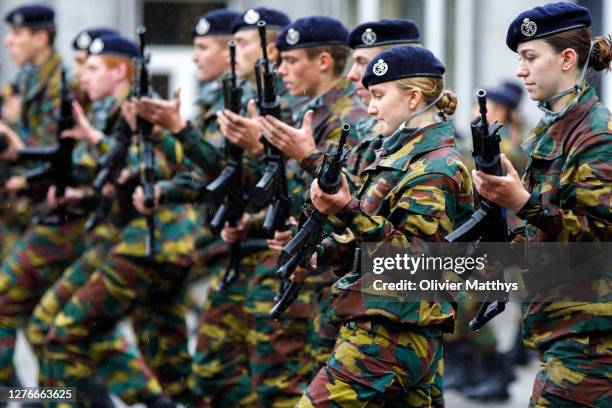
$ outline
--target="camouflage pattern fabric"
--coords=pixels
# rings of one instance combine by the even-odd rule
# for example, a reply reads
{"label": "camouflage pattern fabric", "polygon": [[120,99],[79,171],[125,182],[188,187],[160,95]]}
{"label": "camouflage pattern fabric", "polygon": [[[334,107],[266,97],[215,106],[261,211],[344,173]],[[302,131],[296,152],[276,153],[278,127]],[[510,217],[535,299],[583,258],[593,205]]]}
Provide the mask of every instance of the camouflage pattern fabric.
{"label": "camouflage pattern fabric", "polygon": [[[598,99],[593,88],[584,84],[583,93],[576,105],[558,120],[549,125],[539,122],[523,145],[529,159],[523,183],[532,196],[516,215],[527,223],[525,231],[517,240],[564,242],[610,242],[612,235],[612,222],[610,218],[612,183],[612,124],[610,112]],[[540,351],[542,366],[534,385],[533,406],[553,406],[560,401],[569,404],[582,404],[593,407],[612,404],[609,392],[610,377],[609,367],[612,300],[606,283],[610,278],[610,269],[588,278],[577,277],[576,281],[562,284],[546,296],[538,296],[530,303],[523,305],[523,334],[526,345]],[[601,302],[569,302],[566,293],[582,293]]]}
{"label": "camouflage pattern fabric", "polygon": [[[43,296],[33,312],[26,333],[31,345],[41,354],[50,328],[57,315],[77,290],[87,282],[90,277],[103,262],[120,232],[108,221],[103,231],[114,230],[111,236],[93,234],[87,238],[87,249],[78,260],[65,270],[63,274]],[[93,347],[98,354],[104,353],[106,363],[100,366],[96,374],[107,384],[110,392],[117,395],[127,404],[133,404],[151,399],[161,394],[161,386],[143,359],[138,349],[128,343],[121,330],[118,328],[101,337]],[[48,370],[44,367],[40,367],[39,382],[44,383],[48,381],[44,377]],[[45,363],[44,358],[41,363]]]}
{"label": "camouflage pattern fabric", "polygon": [[27,146],[37,146],[54,144],[57,127],[56,117],[59,110],[61,96],[60,92],[62,63],[59,53],[54,53],[40,66],[34,66],[30,64],[22,69],[20,74],[21,106],[22,117],[17,126],[17,132]]}
{"label": "camouflage pattern fabric", "polygon": [[360,321],[348,323],[348,330],[342,330],[336,346],[325,367],[321,369],[299,402],[297,407],[350,407],[354,406],[391,407],[430,407],[432,403],[431,390],[442,355],[441,332],[438,328],[428,327],[413,328],[408,330],[389,321],[381,322]]}
{"label": "camouflage pattern fabric", "polygon": [[[442,350],[440,333],[453,331],[455,311],[447,301],[398,302],[378,296],[364,296],[360,289],[368,285],[369,273],[354,271],[340,279],[333,287],[333,297],[330,312],[333,321],[348,321],[349,327],[357,327],[353,340],[344,336],[338,340],[334,352],[317,376],[300,402],[300,406],[343,406],[343,401],[356,400],[376,406],[430,406],[434,395],[438,404],[442,401],[441,367]],[[411,250],[421,243],[429,241],[441,241],[445,235],[467,219],[473,209],[471,181],[455,147],[453,138],[454,132],[451,122],[443,122],[420,129],[403,129],[384,139],[375,161],[362,171],[358,196],[336,217],[352,230],[356,242],[376,242],[392,244],[404,250]],[[419,343],[417,356],[398,357],[406,348],[398,339],[412,339],[411,347]],[[329,245],[334,238],[324,241],[321,260],[334,259],[325,251],[331,251],[339,245]],[[385,350],[391,358],[379,357],[380,350]],[[379,327],[384,336],[377,338],[378,332]],[[414,360],[415,357],[424,357],[424,361]]]}
{"label": "camouflage pattern fabric", "polygon": [[178,400],[186,394],[186,381],[190,367],[190,358],[188,354],[183,285],[187,275],[187,268],[178,265],[164,264],[110,254],[104,262],[75,293],[56,317],[47,337],[44,353],[44,377],[48,386],[73,386],[81,390],[87,389],[89,379],[107,356],[108,348],[104,347],[101,352],[95,347],[101,337],[105,337],[114,329],[117,322],[134,311],[134,326],[137,333],[139,319],[145,319],[156,328],[156,336],[148,339],[138,338],[140,350],[167,394]]}

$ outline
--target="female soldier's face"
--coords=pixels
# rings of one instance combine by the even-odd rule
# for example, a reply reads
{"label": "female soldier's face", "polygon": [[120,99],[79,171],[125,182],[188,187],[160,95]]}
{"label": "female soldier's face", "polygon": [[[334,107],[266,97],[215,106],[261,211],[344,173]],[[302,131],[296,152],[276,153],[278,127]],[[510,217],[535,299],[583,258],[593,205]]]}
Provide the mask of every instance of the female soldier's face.
{"label": "female soldier's face", "polygon": [[519,44],[517,51],[519,55],[519,65],[516,72],[516,76],[522,79],[530,98],[535,101],[539,101],[544,100],[565,89],[566,87],[562,80],[564,77],[562,68],[564,61],[562,55],[555,52],[552,47],[543,40],[539,39]]}
{"label": "female soldier's face", "polygon": [[393,81],[369,86],[370,101],[368,107],[368,114],[375,116],[378,122],[377,127],[383,137],[391,135],[399,127],[403,120],[413,112],[410,108],[409,102],[409,98],[406,91],[402,91]]}

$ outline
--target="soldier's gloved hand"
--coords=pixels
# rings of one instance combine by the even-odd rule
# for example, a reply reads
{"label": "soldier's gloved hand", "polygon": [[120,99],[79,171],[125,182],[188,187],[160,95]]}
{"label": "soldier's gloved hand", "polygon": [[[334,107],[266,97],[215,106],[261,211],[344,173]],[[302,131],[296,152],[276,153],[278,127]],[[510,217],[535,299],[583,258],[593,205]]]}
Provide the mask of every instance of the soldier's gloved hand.
{"label": "soldier's gloved hand", "polygon": [[180,116],[180,88],[173,91],[173,96],[171,100],[154,99],[146,97],[134,101],[136,111],[137,115],[162,128],[167,129],[173,133],[177,133],[181,130],[186,127],[186,121]]}
{"label": "soldier's gloved hand", "polygon": [[290,280],[294,282],[303,282],[308,276],[310,271],[317,269],[318,256],[317,252],[314,252],[311,258],[310,263],[310,269],[303,268],[298,266],[292,274]]}
{"label": "soldier's gloved hand", "polygon": [[274,238],[272,239],[268,239],[267,242],[269,249],[277,255],[281,255],[280,254],[283,248],[293,237],[293,232],[292,228],[298,225],[293,215],[289,219],[289,229],[286,231],[275,231]]}
{"label": "soldier's gloved hand", "polygon": [[342,173],[342,181],[339,189],[337,193],[332,195],[324,192],[320,187],[318,183],[318,179],[314,180],[310,188],[310,197],[313,205],[318,211],[326,215],[334,215],[338,213],[350,202],[351,198],[350,189],[346,180],[346,176]]}
{"label": "soldier's gloved hand", "polygon": [[142,186],[138,186],[135,190],[132,196],[132,202],[134,206],[138,212],[144,215],[150,215],[154,213],[158,207],[161,193],[159,186],[155,185],[153,190],[154,190],[154,208],[147,208],[145,205],[145,199],[144,190]]}
{"label": "soldier's gloved hand", "polygon": [[78,102],[74,101],[72,104],[72,111],[75,125],[73,128],[65,130],[60,134],[61,138],[72,138],[84,141],[90,145],[95,146],[103,139],[103,133],[93,127],[86,116],[82,108]]}
{"label": "soldier's gloved hand", "polygon": [[247,108],[249,118],[243,117],[227,109],[217,112],[217,119],[220,129],[224,136],[228,138],[232,143],[241,147],[254,155],[260,155],[263,151],[263,146],[260,140],[262,129],[257,119],[258,115],[255,102],[250,99]]}
{"label": "soldier's gloved hand", "polygon": [[310,152],[316,147],[313,134],[312,125],[313,110],[309,110],[305,115],[300,129],[296,129],[269,115],[264,118],[260,117],[259,123],[263,131],[263,135],[268,141],[279,149],[286,156],[294,159],[300,161]]}
{"label": "soldier's gloved hand", "polygon": [[472,170],[472,175],[475,187],[480,194],[492,202],[515,212],[518,212],[530,198],[530,194],[523,186],[520,177],[505,154],[501,154],[501,159],[502,165],[507,175],[499,177],[487,174],[481,171]]}
{"label": "soldier's gloved hand", "polygon": [[220,234],[221,237],[224,242],[232,244],[233,243],[243,241],[247,237],[250,230],[251,225],[252,221],[250,215],[245,213],[242,217],[237,226],[234,227],[230,226],[228,222],[226,222]]}

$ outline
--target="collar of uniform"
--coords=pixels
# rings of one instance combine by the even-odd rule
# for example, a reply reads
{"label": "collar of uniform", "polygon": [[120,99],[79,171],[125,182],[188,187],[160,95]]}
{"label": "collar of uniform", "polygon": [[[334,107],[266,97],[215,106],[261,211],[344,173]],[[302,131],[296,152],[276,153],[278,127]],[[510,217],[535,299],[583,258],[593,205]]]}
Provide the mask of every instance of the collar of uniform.
{"label": "collar of uniform", "polygon": [[346,94],[352,93],[354,90],[354,86],[351,81],[343,77],[330,89],[325,93],[315,98],[307,104],[306,104],[304,112],[310,109],[316,109],[321,107],[325,107],[329,108],[334,102],[342,96]]}
{"label": "collar of uniform", "polygon": [[198,94],[196,101],[196,104],[209,107],[215,104],[217,100],[223,96],[222,85],[222,81],[223,77],[211,81],[205,82],[199,87]]}
{"label": "collar of uniform", "polygon": [[413,158],[421,154],[441,148],[446,147],[452,147],[455,145],[454,138],[454,129],[451,121],[444,121],[427,126],[423,128],[416,129],[403,129],[397,136],[393,135],[396,139],[388,143],[383,138],[383,145],[388,147],[385,152],[385,156],[381,158],[377,165],[379,167],[387,167],[402,171],[406,171]]}
{"label": "collar of uniform", "polygon": [[27,90],[27,93],[25,97],[26,100],[30,100],[36,97],[47,85],[51,78],[55,73],[59,74],[59,70],[61,67],[61,57],[57,52],[53,52],[49,58],[37,69],[37,76],[36,85],[32,88]]}
{"label": "collar of uniform", "polygon": [[583,93],[578,103],[560,119],[554,122],[550,126],[546,126],[541,122],[536,126],[522,146],[527,155],[533,158],[545,160],[553,160],[561,156],[563,152],[563,144],[567,137],[584,118],[598,100],[594,89],[589,86]]}

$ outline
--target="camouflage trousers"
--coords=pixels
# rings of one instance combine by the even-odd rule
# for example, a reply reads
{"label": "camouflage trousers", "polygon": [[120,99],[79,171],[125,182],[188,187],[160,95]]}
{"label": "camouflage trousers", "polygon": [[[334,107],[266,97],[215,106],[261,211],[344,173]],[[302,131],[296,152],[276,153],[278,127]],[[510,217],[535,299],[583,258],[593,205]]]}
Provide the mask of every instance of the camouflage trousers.
{"label": "camouflage trousers", "polygon": [[[161,394],[161,386],[144,361],[137,348],[129,344],[119,328],[111,331],[93,346],[97,354],[105,354],[105,364],[99,367],[96,374],[108,387],[110,392],[118,396],[127,404],[133,404],[155,398]],[[27,328],[27,334],[32,346],[40,351],[40,355],[45,344],[49,329],[58,314],[76,291],[87,282],[90,277],[103,262],[114,243],[112,239],[92,236],[87,242],[87,250],[77,261],[73,263],[44,295],[34,310]],[[43,377],[48,370],[42,365],[45,361],[41,361],[40,380],[41,384],[49,381]]]}
{"label": "camouflage trousers", "polygon": [[77,258],[85,248],[80,239],[82,235],[84,220],[79,220],[58,226],[32,225],[15,247],[10,256],[3,261],[0,273],[0,382],[8,382],[14,376],[14,368],[12,363],[15,347],[17,328],[23,324],[30,316],[34,308],[44,293],[57,279],[65,268]]}
{"label": "camouflage trousers", "polygon": [[381,407],[429,407],[433,404],[431,394],[442,353],[442,336],[439,329],[401,326],[385,321],[373,322],[369,321],[349,322],[340,333],[334,352],[329,358],[325,367],[320,370],[298,403],[298,407],[352,407],[356,406]]}
{"label": "camouflage trousers", "polygon": [[[87,389],[89,379],[105,361],[107,348],[100,350],[96,346],[116,329],[116,324],[126,316],[133,315],[133,323],[140,349],[147,363],[160,382],[165,393],[179,402],[191,403],[186,383],[191,367],[191,361],[187,348],[186,312],[184,286],[187,275],[187,268],[177,265],[152,262],[145,259],[115,255],[112,251],[104,262],[74,294],[57,315],[48,333],[44,351],[44,377],[48,386],[72,386],[77,388],[77,396]],[[144,329],[140,331],[141,321]]]}
{"label": "camouflage trousers", "polygon": [[253,387],[261,407],[293,407],[297,402],[315,373],[315,362],[312,356],[311,342],[313,333],[313,318],[316,310],[314,285],[307,281],[302,289],[298,298],[277,321],[273,320],[268,315],[275,303],[274,298],[281,284],[277,276],[277,255],[269,251],[261,251],[252,255],[243,261],[246,273],[249,278],[245,308],[247,315],[249,366]]}
{"label": "camouflage trousers", "polygon": [[195,353],[193,357],[192,368],[192,373],[189,384],[194,393],[204,398],[205,406],[216,407],[250,407],[256,405],[256,398],[251,388],[248,364],[246,316],[244,308],[247,278],[243,272],[239,274],[237,280],[223,290],[219,290],[218,286],[225,268],[216,268],[211,281],[203,313],[200,319]]}
{"label": "camouflage trousers", "polygon": [[536,377],[529,406],[534,408],[547,407],[612,407],[611,369],[612,365],[612,333],[608,332],[583,336],[577,335],[556,341],[547,349],[541,353],[540,369]]}
{"label": "camouflage trousers", "polygon": [[241,261],[241,272],[238,279],[223,291],[216,290],[221,276],[216,275],[212,282],[204,313],[201,319],[196,353],[194,357],[192,386],[198,394],[206,396],[207,406],[235,406],[293,407],[314,374],[310,343],[314,307],[312,289],[305,288],[298,299],[278,321],[271,320],[268,314],[274,304],[274,298],[280,285],[276,275],[276,264],[277,256],[268,251],[259,251],[244,257]]}

